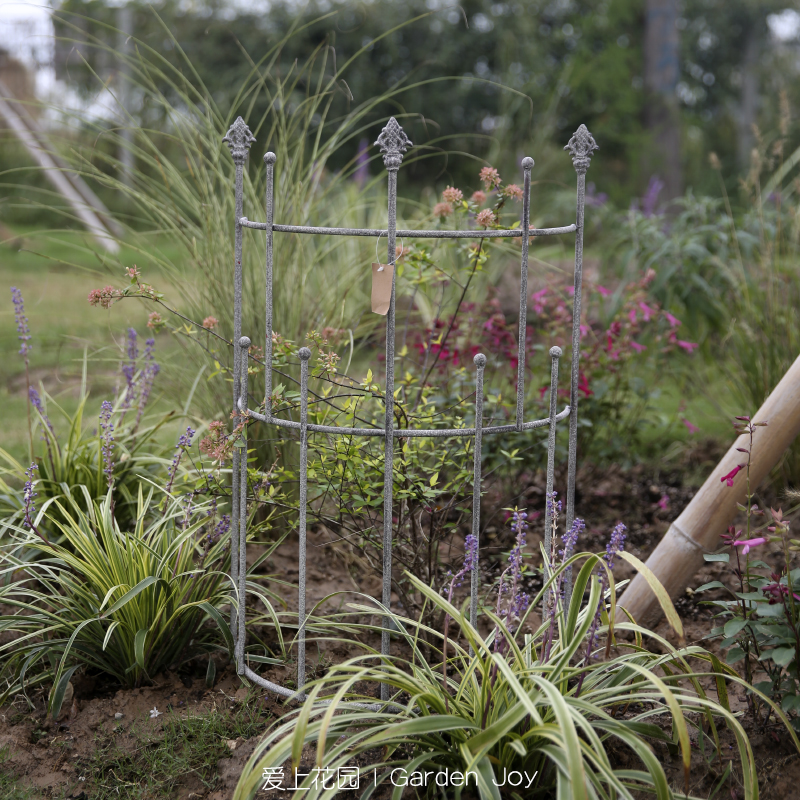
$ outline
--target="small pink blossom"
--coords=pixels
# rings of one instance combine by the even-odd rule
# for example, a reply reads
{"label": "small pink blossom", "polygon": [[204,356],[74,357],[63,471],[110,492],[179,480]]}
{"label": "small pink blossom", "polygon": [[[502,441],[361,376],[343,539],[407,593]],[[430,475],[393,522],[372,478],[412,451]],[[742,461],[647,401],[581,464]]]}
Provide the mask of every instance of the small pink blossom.
{"label": "small pink blossom", "polygon": [[667,511],[669,504],[669,497],[667,494],[663,494],[659,501],[658,500],[657,506],[661,509]]}
{"label": "small pink blossom", "polygon": [[107,309],[113,304],[115,300],[120,298],[122,295],[121,291],[111,286],[107,286],[101,289],[94,289],[90,291],[87,298],[90,305],[95,306],[99,305],[103,308]]}
{"label": "small pink blossom", "polygon": [[479,177],[485,188],[488,191],[499,185],[501,181],[498,171],[495,168],[488,166],[481,168]]}
{"label": "small pink blossom", "polygon": [[566,289],[567,294],[571,297],[574,296],[575,290],[574,286],[567,286]]}
{"label": "small pink blossom", "polygon": [[583,337],[587,335],[590,331],[591,330],[590,326],[585,324],[582,324],[578,327],[580,327],[580,333],[581,337]]}
{"label": "small pink blossom", "polygon": [[440,218],[445,218],[453,214],[453,207],[450,203],[446,202],[438,202],[434,207],[433,211],[433,215]]}
{"label": "small pink blossom", "polygon": [[745,540],[736,540],[733,542],[733,546],[742,547],[742,554],[747,555],[752,547],[760,546],[768,542],[768,539],[763,537],[758,537]]}
{"label": "small pink blossom", "polygon": [[148,317],[147,327],[155,331],[160,330],[165,324],[159,312],[151,312]]}
{"label": "small pink blossom", "polygon": [[641,344],[634,341],[630,342],[632,348],[637,352],[641,352],[647,349],[646,346],[642,345]]}
{"label": "small pink blossom", "polygon": [[629,311],[628,315],[629,321],[634,324],[637,320],[638,316],[638,314],[635,308],[631,308]]}
{"label": "small pink blossom", "polygon": [[508,184],[504,190],[504,194],[508,197],[517,201],[521,201],[523,198],[523,193],[522,188],[515,184]]}
{"label": "small pink blossom", "polygon": [[645,322],[649,322],[651,318],[654,314],[655,310],[649,307],[645,302],[641,301],[638,304],[639,308],[642,310],[644,319]]}
{"label": "small pink blossom", "polygon": [[612,294],[611,290],[610,290],[605,287],[600,285],[596,285],[596,289],[603,297],[607,297],[611,295]]}
{"label": "small pink blossom", "polygon": [[455,205],[459,203],[463,200],[463,192],[455,187],[449,186],[442,192],[442,197],[445,202]]}
{"label": "small pink blossom", "polygon": [[480,206],[487,201],[487,197],[486,193],[480,190],[476,190],[471,197],[471,201]]}
{"label": "small pink blossom", "polygon": [[671,328],[677,328],[683,323],[675,317],[675,316],[668,312],[664,311],[664,315],[668,322]]}
{"label": "small pink blossom", "polygon": [[733,481],[736,476],[741,470],[745,468],[745,464],[739,464],[732,470],[726,475],[721,477],[720,480],[721,482],[725,482],[728,487],[733,487]]}
{"label": "small pink blossom", "polygon": [[219,323],[216,317],[211,316],[207,316],[203,321],[203,327],[207,329],[212,330],[216,329]]}
{"label": "small pink blossom", "polygon": [[699,427],[694,424],[687,419],[683,417],[682,422],[687,428],[690,435],[693,435],[699,431]]}
{"label": "small pink blossom", "polygon": [[677,345],[686,351],[686,352],[691,354],[699,345],[699,343],[692,343],[687,341],[681,340],[677,340]]}
{"label": "small pink blossom", "polygon": [[530,295],[534,311],[537,315],[541,315],[545,307],[545,299],[549,289],[546,287]]}
{"label": "small pink blossom", "polygon": [[127,276],[132,279],[136,279],[136,278],[140,277],[140,273],[136,265],[126,268],[125,272]]}
{"label": "small pink blossom", "polygon": [[476,221],[478,224],[485,228],[490,226],[495,223],[495,217],[493,212],[489,209],[485,209],[477,214]]}

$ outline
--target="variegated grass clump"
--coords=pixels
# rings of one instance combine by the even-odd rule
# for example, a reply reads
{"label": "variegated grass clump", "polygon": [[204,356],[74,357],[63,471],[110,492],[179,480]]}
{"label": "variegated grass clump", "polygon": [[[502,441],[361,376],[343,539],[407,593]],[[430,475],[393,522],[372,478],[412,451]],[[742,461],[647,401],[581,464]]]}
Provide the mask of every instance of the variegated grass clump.
{"label": "variegated grass clump", "polygon": [[[272,769],[296,770],[303,757],[306,777],[296,778],[308,798],[338,798],[336,781],[318,779],[344,767],[358,768],[362,799],[374,791],[374,784],[394,785],[392,798],[401,798],[404,787],[397,777],[417,772],[470,774],[468,791],[451,783],[446,796],[499,800],[504,777],[514,771],[534,777],[529,788],[515,788],[511,797],[606,798],[632,798],[644,790],[660,799],[688,797],[693,731],[702,732],[720,753],[720,725],[732,731],[741,763],[740,781],[747,799],[759,796],[752,749],[740,720],[728,703],[726,682],[743,683],[734,671],[698,645],[674,647],[664,638],[628,620],[619,623],[613,575],[605,558],[586,552],[566,556],[538,594],[518,618],[500,602],[497,611],[483,609],[494,629],[484,637],[458,607],[411,575],[407,578],[454,623],[461,635],[446,642],[440,631],[426,630],[448,655],[443,666],[426,659],[419,645],[423,625],[381,608],[399,630],[406,655],[379,660],[372,649],[333,668],[325,677],[307,684],[305,702],[274,725],[254,752],[243,773],[234,800],[252,799]],[[681,754],[684,776],[680,787],[670,785],[658,747]],[[517,635],[535,608],[540,608],[549,592],[553,605],[531,634]],[[567,569],[577,570],[571,599],[566,605],[561,590]],[[670,619],[682,635],[679,618],[662,588],[655,586]],[[389,684],[393,698],[375,707],[378,684]],[[623,749],[633,756],[634,766],[622,768],[613,755]],[[430,777],[418,796],[431,796],[441,791]],[[800,744],[782,712],[773,704],[774,713],[785,723],[796,746]],[[361,617],[376,611],[371,605],[352,606]],[[703,689],[710,678],[716,683],[716,698]],[[658,645],[663,655],[647,650],[645,637]],[[308,767],[307,745],[315,754],[314,768]],[[622,554],[632,564],[643,567],[636,557]]]}

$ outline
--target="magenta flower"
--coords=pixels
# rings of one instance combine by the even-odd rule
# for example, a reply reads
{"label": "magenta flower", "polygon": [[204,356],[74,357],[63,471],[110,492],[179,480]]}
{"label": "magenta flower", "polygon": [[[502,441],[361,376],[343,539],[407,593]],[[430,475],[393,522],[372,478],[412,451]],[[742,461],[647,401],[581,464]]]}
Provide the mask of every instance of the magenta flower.
{"label": "magenta flower", "polygon": [[683,323],[673,315],[668,312],[664,311],[664,315],[668,322],[671,328],[677,328]]}
{"label": "magenta flower", "polygon": [[[761,590],[764,594],[769,596],[769,604],[773,605],[781,602],[783,598],[788,596],[789,592],[788,586],[777,581],[766,586],[763,586]],[[793,593],[794,599],[800,601],[800,597],[797,593]]]}
{"label": "magenta flower", "polygon": [[600,285],[596,285],[596,289],[603,297],[607,297],[611,295],[612,294],[611,290],[610,290],[605,287]]}
{"label": "magenta flower", "polygon": [[545,299],[549,289],[546,287],[530,295],[534,311],[538,316],[542,313],[545,307]]}
{"label": "magenta flower", "polygon": [[681,340],[677,340],[677,345],[686,351],[686,352],[691,354],[699,345],[698,343],[692,343],[687,341]]}
{"label": "magenta flower", "polygon": [[733,487],[733,481],[736,476],[745,466],[744,464],[739,464],[732,470],[726,475],[721,477],[720,481],[726,483],[728,487]]}
{"label": "magenta flower", "polygon": [[669,504],[669,497],[667,494],[663,494],[659,501],[658,500],[657,506],[661,509],[667,511]]}
{"label": "magenta flower", "polygon": [[683,424],[687,427],[690,435],[692,435],[696,433],[700,430],[699,427],[694,424],[684,417],[682,420]]}
{"label": "magenta flower", "polygon": [[641,352],[647,349],[646,346],[640,344],[634,341],[631,341],[631,347],[637,352]]}
{"label": "magenta flower", "polygon": [[742,554],[747,555],[752,547],[760,546],[768,542],[768,539],[764,537],[758,537],[745,540],[735,540],[732,545],[738,547],[743,547]]}
{"label": "magenta flower", "polygon": [[655,311],[644,302],[641,300],[638,304],[639,308],[642,310],[645,322],[651,321],[650,320]]}
{"label": "magenta flower", "polygon": [[638,316],[637,312],[635,308],[631,308],[629,311],[628,315],[629,321],[634,324],[637,320],[637,316]]}

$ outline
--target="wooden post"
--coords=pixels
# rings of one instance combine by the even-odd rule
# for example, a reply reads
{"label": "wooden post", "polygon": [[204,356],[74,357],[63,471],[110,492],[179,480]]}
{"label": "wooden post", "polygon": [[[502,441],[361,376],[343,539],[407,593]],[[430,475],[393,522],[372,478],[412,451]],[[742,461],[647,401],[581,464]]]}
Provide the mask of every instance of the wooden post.
{"label": "wooden post", "polygon": [[[746,455],[736,450],[748,445],[748,436],[742,435],[737,439],[683,512],[673,523],[646,563],[673,598],[685,589],[703,563],[703,553],[720,550],[720,538],[735,516],[738,504],[745,501],[746,484],[743,472],[738,475],[731,488],[720,479],[746,460]],[[800,430],[800,356],[793,364],[756,414],[753,421],[769,423],[766,427],[758,427],[754,435],[751,468],[751,485],[754,490],[774,467]],[[619,602],[640,624],[653,624],[661,615],[660,604],[642,576],[637,574],[625,590]]]}

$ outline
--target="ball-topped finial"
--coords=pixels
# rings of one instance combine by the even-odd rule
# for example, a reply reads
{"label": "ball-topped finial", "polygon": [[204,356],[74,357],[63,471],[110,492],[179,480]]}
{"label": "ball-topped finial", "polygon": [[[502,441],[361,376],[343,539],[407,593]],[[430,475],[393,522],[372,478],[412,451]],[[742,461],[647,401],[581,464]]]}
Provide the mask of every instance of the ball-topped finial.
{"label": "ball-topped finial", "polygon": [[277,158],[276,154],[271,151],[268,151],[263,158],[265,164],[271,165],[276,163]]}
{"label": "ball-topped finial", "polygon": [[477,368],[482,368],[485,366],[487,360],[485,355],[483,353],[479,353],[474,356],[473,361]]}
{"label": "ball-topped finial", "polygon": [[251,347],[251,342],[250,338],[246,336],[242,336],[239,341],[239,346],[244,349]]}
{"label": "ball-topped finial", "polygon": [[311,350],[307,347],[301,347],[298,352],[299,358],[303,361],[308,361],[311,356]]}
{"label": "ball-topped finial", "polygon": [[521,163],[524,170],[531,170],[535,163],[533,158],[529,157],[524,157]]}
{"label": "ball-topped finial", "polygon": [[549,351],[551,358],[561,358],[563,350],[558,346],[553,346]]}

